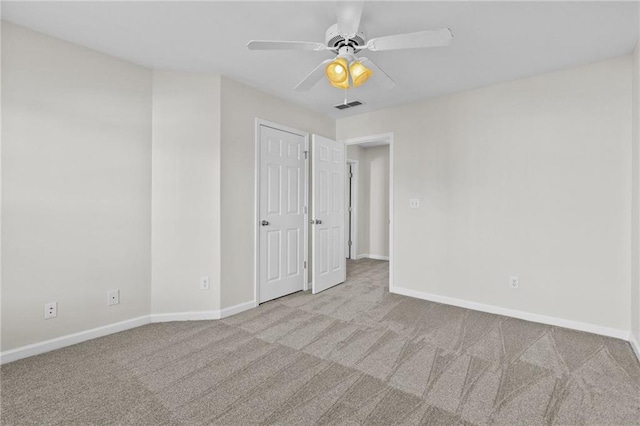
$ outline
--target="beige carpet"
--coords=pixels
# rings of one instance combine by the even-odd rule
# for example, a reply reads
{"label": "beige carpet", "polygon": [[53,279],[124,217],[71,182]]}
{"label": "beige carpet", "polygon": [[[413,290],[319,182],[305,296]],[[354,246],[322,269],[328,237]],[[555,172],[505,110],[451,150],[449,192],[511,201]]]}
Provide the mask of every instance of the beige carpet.
{"label": "beige carpet", "polygon": [[388,262],[362,260],[350,262],[348,282],[321,294],[297,293],[224,320],[153,324],[2,366],[2,425],[45,424],[210,424],[367,424],[531,424],[640,424],[640,366],[627,342],[388,294]]}

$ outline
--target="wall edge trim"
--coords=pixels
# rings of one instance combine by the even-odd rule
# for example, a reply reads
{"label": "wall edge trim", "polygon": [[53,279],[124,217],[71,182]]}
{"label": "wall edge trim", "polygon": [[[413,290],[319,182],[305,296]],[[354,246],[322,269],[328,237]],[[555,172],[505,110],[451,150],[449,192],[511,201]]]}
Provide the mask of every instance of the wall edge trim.
{"label": "wall edge trim", "polygon": [[367,258],[377,260],[382,260],[389,261],[391,257],[387,256],[372,254],[360,254],[356,256],[356,259],[360,259]]}
{"label": "wall edge trim", "polygon": [[225,318],[257,307],[257,305],[254,300],[249,301],[238,304],[225,308],[221,310],[221,318]]}
{"label": "wall edge trim", "polygon": [[151,314],[151,322],[153,323],[179,321],[189,321],[212,320],[216,320],[228,317],[255,307],[255,303],[252,299],[251,301],[245,302],[219,310],[195,311],[155,314]]}
{"label": "wall edge trim", "polygon": [[40,342],[27,345],[6,351],[0,352],[0,364],[6,364],[21,359],[37,355],[70,346],[97,338],[138,327],[151,323],[150,315],[145,315],[130,319],[98,327],[66,335]]}
{"label": "wall edge trim", "polygon": [[4,364],[52,351],[101,337],[149,324],[154,323],[177,321],[215,320],[225,318],[256,307],[253,300],[219,310],[167,313],[146,315],[66,335],[52,339],[27,345],[6,351],[0,353],[0,364]]}
{"label": "wall edge trim", "polygon": [[629,341],[634,352],[639,362],[640,362],[640,342],[632,335],[634,334],[630,334]]}
{"label": "wall edge trim", "polygon": [[396,286],[389,291],[393,293],[425,300],[469,309],[494,314],[511,317],[533,322],[576,330],[621,339],[627,341],[631,341],[631,335],[629,331],[625,330],[607,327],[594,324],[560,318],[491,305],[423,292]]}

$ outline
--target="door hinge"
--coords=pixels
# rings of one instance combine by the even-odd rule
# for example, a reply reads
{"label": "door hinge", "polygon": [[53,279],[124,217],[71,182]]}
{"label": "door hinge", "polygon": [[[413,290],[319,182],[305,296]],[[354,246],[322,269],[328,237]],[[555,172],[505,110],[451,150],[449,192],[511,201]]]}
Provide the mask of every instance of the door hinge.
{"label": "door hinge", "polygon": [[304,158],[307,159],[308,157],[308,151],[305,150],[304,153]]}
{"label": "door hinge", "polygon": [[353,173],[350,173],[349,176],[351,178],[353,178]]}
{"label": "door hinge", "polygon": [[304,261],[304,269],[308,268],[307,267],[307,263],[308,262]]}
{"label": "door hinge", "polygon": [[352,241],[348,241],[348,245],[351,246],[352,246]]}

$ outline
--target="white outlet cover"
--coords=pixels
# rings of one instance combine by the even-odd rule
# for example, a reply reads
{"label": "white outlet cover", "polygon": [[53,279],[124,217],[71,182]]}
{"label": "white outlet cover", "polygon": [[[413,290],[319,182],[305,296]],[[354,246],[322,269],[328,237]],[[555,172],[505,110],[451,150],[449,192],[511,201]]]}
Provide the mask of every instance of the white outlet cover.
{"label": "white outlet cover", "polygon": [[203,290],[208,290],[210,287],[210,279],[208,276],[204,276],[200,278],[200,289]]}
{"label": "white outlet cover", "polygon": [[114,289],[116,290],[112,290],[108,291],[108,306],[116,305],[119,304],[119,289]]}
{"label": "white outlet cover", "polygon": [[49,319],[57,317],[57,302],[49,302],[51,303],[46,303],[44,309],[44,319]]}
{"label": "white outlet cover", "polygon": [[509,279],[509,287],[514,289],[518,289],[519,287],[519,277],[517,276],[510,276]]}

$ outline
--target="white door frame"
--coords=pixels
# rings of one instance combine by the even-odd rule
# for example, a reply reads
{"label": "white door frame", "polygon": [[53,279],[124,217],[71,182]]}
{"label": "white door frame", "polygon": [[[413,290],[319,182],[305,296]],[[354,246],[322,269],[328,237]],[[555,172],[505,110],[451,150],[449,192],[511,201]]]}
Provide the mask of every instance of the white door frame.
{"label": "white door frame", "polygon": [[[349,259],[357,259],[358,224],[357,216],[358,212],[357,204],[358,198],[358,161],[356,160],[347,159],[347,164],[351,164],[351,172],[353,175],[351,182],[351,203],[352,207],[351,216],[351,233],[350,237],[352,242],[351,251],[352,257]],[[347,209],[346,214],[346,221],[348,222],[349,213]],[[344,205],[349,206],[348,202]],[[348,200],[348,193],[347,195],[347,202]],[[348,176],[347,181],[348,183]]]}
{"label": "white door frame", "polygon": [[309,176],[309,133],[300,130],[262,119],[256,117],[255,122],[255,164],[254,171],[255,175],[254,198],[254,205],[255,205],[253,226],[254,228],[254,307],[259,306],[260,276],[260,173],[260,160],[261,156],[260,131],[260,126],[264,126],[305,137],[305,162],[304,185],[304,222],[305,226],[303,227],[304,251],[304,280],[303,291],[309,290],[308,275],[308,268],[309,264],[308,260],[308,228]]}
{"label": "white door frame", "polygon": [[358,145],[377,142],[384,142],[379,145],[388,145],[390,153],[389,170],[389,291],[394,293],[394,210],[393,206],[394,194],[394,133],[389,133],[367,136],[347,139],[343,140],[346,146],[354,145]]}

